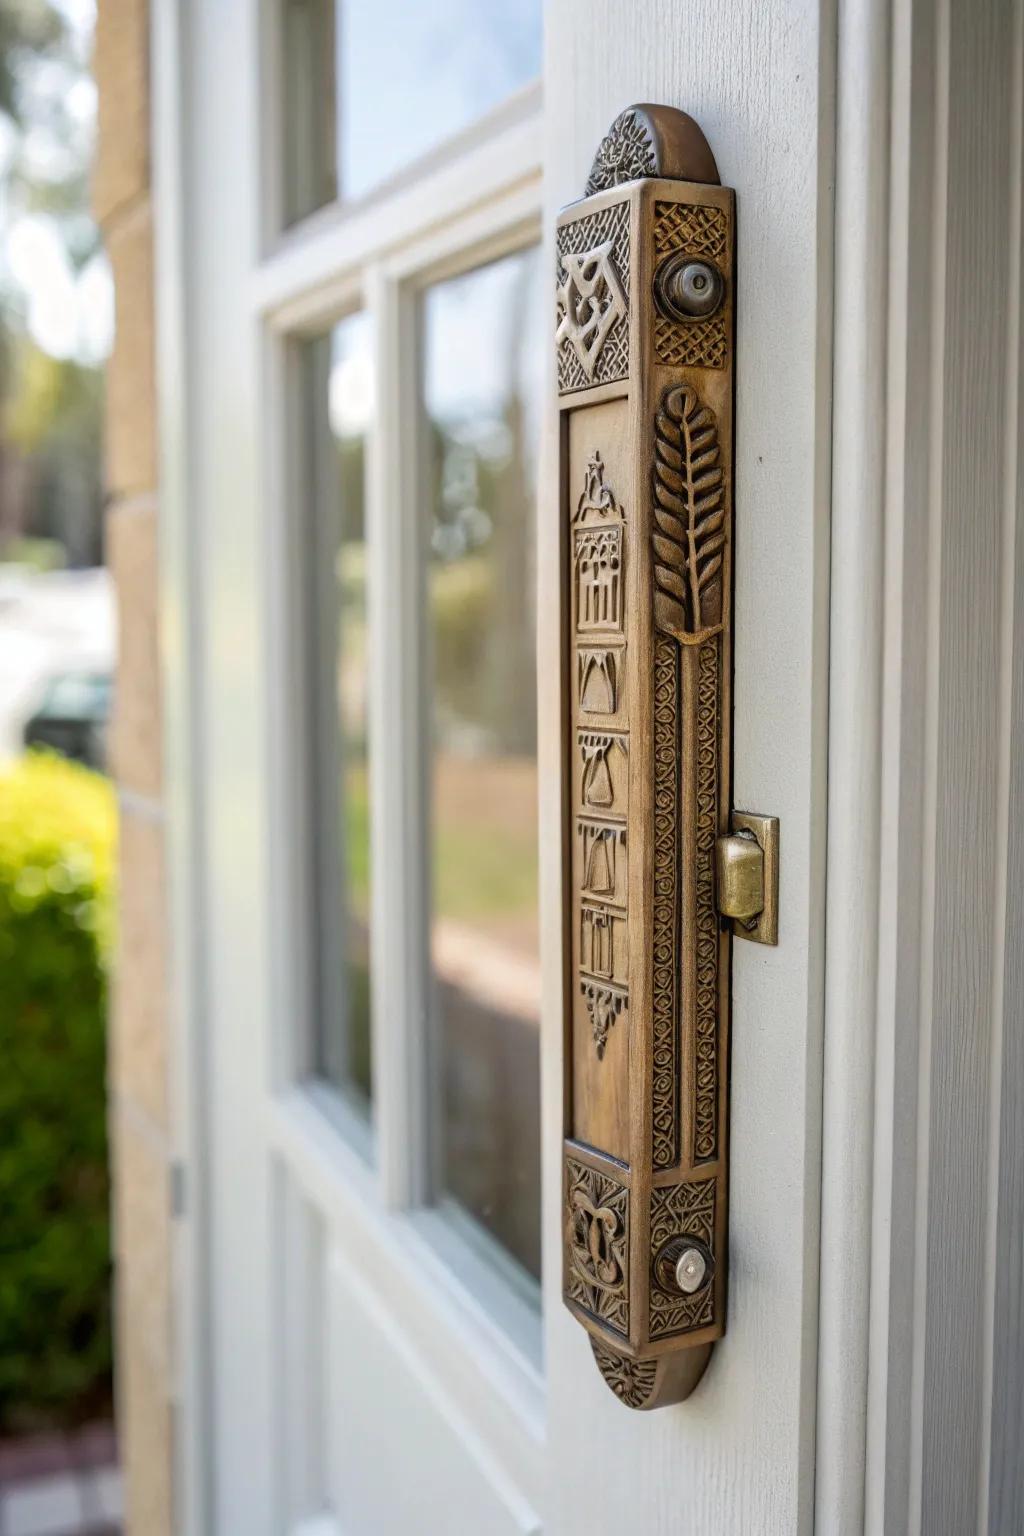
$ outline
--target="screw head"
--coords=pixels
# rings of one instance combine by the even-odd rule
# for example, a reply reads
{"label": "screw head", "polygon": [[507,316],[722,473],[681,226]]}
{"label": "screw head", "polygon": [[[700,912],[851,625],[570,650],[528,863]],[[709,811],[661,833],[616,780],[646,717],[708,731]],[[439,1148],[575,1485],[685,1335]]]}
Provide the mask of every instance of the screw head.
{"label": "screw head", "polygon": [[662,263],[655,274],[654,285],[655,298],[659,309],[669,319],[684,321],[708,317],[717,311],[724,297],[725,283],[721,271],[712,262],[690,258],[682,253],[675,253]]}
{"label": "screw head", "polygon": [[707,1262],[703,1253],[695,1247],[687,1247],[678,1257],[675,1267],[675,1279],[680,1290],[687,1295],[693,1294],[703,1286],[707,1273]]}

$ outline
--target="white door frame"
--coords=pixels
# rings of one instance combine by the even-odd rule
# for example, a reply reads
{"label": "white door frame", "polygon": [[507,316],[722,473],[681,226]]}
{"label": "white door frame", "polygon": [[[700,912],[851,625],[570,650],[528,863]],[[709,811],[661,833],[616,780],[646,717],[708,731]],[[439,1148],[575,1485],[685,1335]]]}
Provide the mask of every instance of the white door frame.
{"label": "white door frame", "polygon": [[[812,28],[819,64],[817,182],[806,194],[820,209],[813,293],[818,371],[813,414],[815,512],[813,662],[807,674],[819,730],[809,748],[822,787],[828,727],[827,891],[825,801],[808,799],[801,832],[783,817],[784,884],[795,833],[809,874],[790,919],[809,928],[804,1163],[792,1171],[807,1209],[800,1327],[810,1415],[803,1428],[796,1530],[839,1536],[916,1530],[944,1489],[933,1474],[944,1457],[980,1522],[989,1514],[984,1464],[1003,1432],[990,1407],[1003,1367],[992,1339],[1006,1329],[1008,1244],[1020,1228],[997,1217],[1007,1193],[1006,1128],[1021,1111],[1019,1084],[1001,1082],[1000,1054],[1013,1046],[1005,905],[1023,864],[1007,807],[1020,786],[1010,771],[1023,734],[1013,660],[1015,517],[1021,271],[989,235],[986,247],[1002,289],[988,309],[969,286],[968,221],[1020,234],[1020,6],[969,28],[955,0],[856,0],[801,4],[782,5],[793,29]],[[180,1509],[185,1536],[210,1533],[210,1261],[204,1194],[208,1133],[204,1104],[209,986],[203,858],[216,855],[201,768],[212,703],[200,684],[204,630],[201,529],[193,496],[190,423],[199,353],[189,320],[189,286],[200,279],[189,241],[189,88],[189,8],[159,0],[152,6],[161,451],[162,627],[174,967],[175,1135],[184,1194],[175,1229]],[[953,433],[956,416],[978,408],[964,381],[977,332],[1004,348],[984,403],[1000,430],[974,489],[1002,568],[970,555],[954,502],[967,488]],[[688,7],[696,60],[676,77],[738,189],[741,234],[755,199],[728,158],[729,115],[742,109],[701,88],[717,23],[699,0]],[[967,928],[959,964],[976,967],[976,1015],[985,1025],[966,1064],[970,1157],[963,1163],[945,1082],[957,1059],[958,978],[936,946],[952,942],[956,923]],[[939,1339],[944,1311],[954,1300],[936,1262],[967,1206],[974,1244],[966,1264],[968,1303],[978,1310],[981,1350],[969,1360]],[[582,136],[568,148],[551,138],[546,234],[554,207],[572,195],[599,131],[624,102],[617,96],[578,124],[550,117],[550,134]],[[992,788],[997,813],[978,822],[978,842],[949,863],[948,832],[979,774]],[[1018,128],[1009,164],[971,160],[968,129],[988,109]],[[953,597],[959,619],[995,602],[994,628],[981,626],[978,655],[944,645],[945,603]],[[737,798],[774,813],[782,791],[767,775],[745,783],[741,740],[737,744]],[[550,5],[549,79],[577,20],[569,0]],[[772,90],[772,129],[784,134],[789,82],[778,57],[756,88]],[[748,351],[758,332],[749,302],[740,319],[740,370],[759,366]],[[557,1230],[555,1157],[547,1149],[547,1230]],[[737,989],[758,986],[759,957],[737,956]],[[953,879],[989,898],[963,910],[948,893]],[[739,608],[755,599],[752,563],[740,567]],[[963,557],[963,589],[949,588],[951,550]],[[253,37],[240,39],[244,67],[259,70]],[[548,1060],[546,1126],[560,1073]],[[970,1420],[954,1385],[968,1368]],[[751,1254],[745,1288],[764,1284]],[[549,1261],[548,1314],[559,1307]],[[785,244],[785,228],[772,225],[762,238]],[[557,772],[551,738],[541,772]],[[623,1444],[657,1429],[643,1420]],[[826,1136],[812,1109],[819,1090]],[[964,1207],[943,1209],[945,1189]],[[757,431],[740,411],[738,433]]]}

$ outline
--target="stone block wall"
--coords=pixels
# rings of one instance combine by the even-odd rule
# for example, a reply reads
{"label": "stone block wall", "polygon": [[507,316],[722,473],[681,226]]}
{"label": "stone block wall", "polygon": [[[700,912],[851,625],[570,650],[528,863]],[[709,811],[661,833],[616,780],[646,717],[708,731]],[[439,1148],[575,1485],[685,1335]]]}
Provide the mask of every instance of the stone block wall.
{"label": "stone block wall", "polygon": [[124,1475],[128,1536],[171,1536],[174,1531],[170,1154],[166,987],[165,872],[160,670],[158,637],[159,513],[156,435],[152,206],[151,202],[149,20],[147,0],[99,0],[94,65],[99,94],[99,140],[93,187],[94,209],[112,265],[116,289],[116,340],[108,371],[106,457],[108,559],[116,587],[120,631],[111,755],[120,803],[120,920],[109,1039],[110,1124],[113,1161],[116,1270],[117,1414]]}

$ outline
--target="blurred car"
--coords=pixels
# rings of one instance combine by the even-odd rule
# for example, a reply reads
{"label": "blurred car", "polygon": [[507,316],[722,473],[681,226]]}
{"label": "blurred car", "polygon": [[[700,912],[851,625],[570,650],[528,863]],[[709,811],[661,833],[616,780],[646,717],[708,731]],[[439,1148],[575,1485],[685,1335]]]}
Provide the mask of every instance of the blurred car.
{"label": "blurred car", "polygon": [[112,701],[112,679],[109,673],[80,671],[56,674],[47,679],[39,704],[24,726],[23,739],[26,747],[46,747],[101,771],[106,770],[106,739]]}

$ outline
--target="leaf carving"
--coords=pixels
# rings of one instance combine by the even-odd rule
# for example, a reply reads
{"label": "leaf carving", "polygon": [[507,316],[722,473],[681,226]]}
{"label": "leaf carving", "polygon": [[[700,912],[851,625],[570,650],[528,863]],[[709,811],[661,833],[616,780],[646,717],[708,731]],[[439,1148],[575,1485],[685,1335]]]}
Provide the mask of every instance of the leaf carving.
{"label": "leaf carving", "polygon": [[680,639],[702,635],[720,624],[722,616],[722,567],[727,536],[724,476],[719,463],[720,449],[716,416],[687,385],[666,390],[656,420],[656,450],[654,482],[655,627]]}

